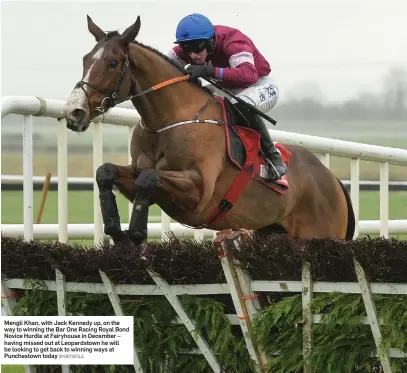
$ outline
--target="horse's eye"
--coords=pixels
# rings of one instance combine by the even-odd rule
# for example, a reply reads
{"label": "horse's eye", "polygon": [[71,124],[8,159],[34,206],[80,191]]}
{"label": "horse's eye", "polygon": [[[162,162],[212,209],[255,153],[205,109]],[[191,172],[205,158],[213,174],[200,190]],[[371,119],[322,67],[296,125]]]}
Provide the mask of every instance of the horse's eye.
{"label": "horse's eye", "polygon": [[118,64],[118,61],[116,60],[112,60],[110,64],[111,69],[112,68],[116,68]]}

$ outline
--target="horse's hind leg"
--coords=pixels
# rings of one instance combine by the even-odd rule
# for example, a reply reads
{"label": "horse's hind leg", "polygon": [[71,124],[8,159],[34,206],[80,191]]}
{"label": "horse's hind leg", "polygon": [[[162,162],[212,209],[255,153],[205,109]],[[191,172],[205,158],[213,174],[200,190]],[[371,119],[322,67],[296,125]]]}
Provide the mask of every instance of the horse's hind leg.
{"label": "horse's hind leg", "polygon": [[105,163],[97,169],[96,175],[96,179],[99,191],[100,206],[104,224],[104,233],[112,237],[113,241],[116,242],[124,239],[125,235],[121,229],[119,212],[117,207],[116,198],[112,191],[113,185],[116,186],[120,193],[124,195],[129,201],[133,202],[136,194],[136,187],[134,182],[135,176],[135,170],[133,166],[120,166],[109,163]]}

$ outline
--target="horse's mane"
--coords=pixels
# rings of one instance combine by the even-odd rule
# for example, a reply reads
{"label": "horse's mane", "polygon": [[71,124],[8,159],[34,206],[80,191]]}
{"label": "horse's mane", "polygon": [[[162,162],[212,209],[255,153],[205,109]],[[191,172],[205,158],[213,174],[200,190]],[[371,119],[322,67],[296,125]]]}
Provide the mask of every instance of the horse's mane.
{"label": "horse's mane", "polygon": [[[166,55],[154,48],[150,46],[144,44],[135,40],[131,44],[135,44],[152,52],[164,59],[166,61],[173,66],[184,75],[186,75],[186,73],[184,69],[174,61],[171,59]],[[190,82],[196,85],[208,93],[212,95],[212,91],[208,88],[202,85],[202,82],[198,79],[194,79]],[[106,33],[106,34],[107,40],[116,36],[120,36],[120,33],[117,31],[111,31]]]}

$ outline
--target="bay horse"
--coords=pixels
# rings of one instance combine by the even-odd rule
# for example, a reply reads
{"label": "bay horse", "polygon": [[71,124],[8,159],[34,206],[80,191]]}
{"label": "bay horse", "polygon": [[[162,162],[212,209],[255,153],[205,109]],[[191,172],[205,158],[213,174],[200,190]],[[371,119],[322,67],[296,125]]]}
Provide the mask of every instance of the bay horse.
{"label": "bay horse", "polygon": [[[221,100],[196,80],[192,81],[180,66],[158,51],[135,40],[141,26],[140,17],[121,34],[117,31],[105,32],[87,16],[88,29],[97,41],[95,47],[83,57],[83,78],[76,84],[63,109],[68,129],[77,132],[83,132],[87,130],[92,120],[121,102],[131,100],[141,118],[134,128],[131,140],[131,165],[103,164],[96,173],[105,233],[116,242],[123,240],[138,245],[147,238],[148,211],[151,204],[157,204],[172,218],[182,224],[196,228],[204,227],[215,230],[244,229],[266,233],[285,233],[299,238],[326,237],[351,240],[354,234],[355,220],[349,195],[340,181],[320,161],[312,152],[303,147],[291,145],[282,145],[290,154],[288,171],[286,175],[289,186],[284,192],[256,180],[248,174],[243,186],[233,202],[224,197],[238,176],[245,174],[228,158],[225,106]],[[133,204],[133,208],[128,231],[122,232],[113,186]]]}

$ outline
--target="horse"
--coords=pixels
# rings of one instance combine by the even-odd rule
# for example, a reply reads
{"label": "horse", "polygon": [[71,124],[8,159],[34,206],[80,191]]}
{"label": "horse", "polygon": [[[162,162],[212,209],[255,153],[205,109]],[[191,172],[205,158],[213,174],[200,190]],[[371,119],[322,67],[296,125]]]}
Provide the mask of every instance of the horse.
{"label": "horse", "polygon": [[[282,233],[301,238],[326,237],[335,239],[352,240],[355,228],[355,219],[350,197],[340,180],[309,150],[304,147],[282,143],[280,148],[289,155],[286,183],[268,183],[253,176],[256,163],[260,156],[251,157],[251,164],[241,167],[229,157],[228,138],[231,133],[239,133],[242,145],[245,136],[252,139],[250,144],[258,144],[258,134],[240,122],[230,126],[230,121],[239,117],[229,109],[226,116],[225,100],[216,95],[196,79],[191,80],[182,67],[157,50],[136,40],[141,24],[140,17],[121,34],[117,31],[105,32],[87,15],[88,30],[97,41],[92,50],[83,57],[83,77],[74,87],[62,111],[68,129],[77,132],[85,132],[93,119],[107,112],[118,103],[130,100],[141,117],[135,125],[131,137],[131,164],[118,165],[107,162],[98,168],[95,175],[98,187],[105,234],[111,237],[115,243],[125,240],[136,246],[148,238],[148,212],[151,205],[156,204],[175,221],[192,228],[206,228],[217,231],[243,229],[264,234]],[[113,186],[133,204],[128,231],[122,231]]]}

